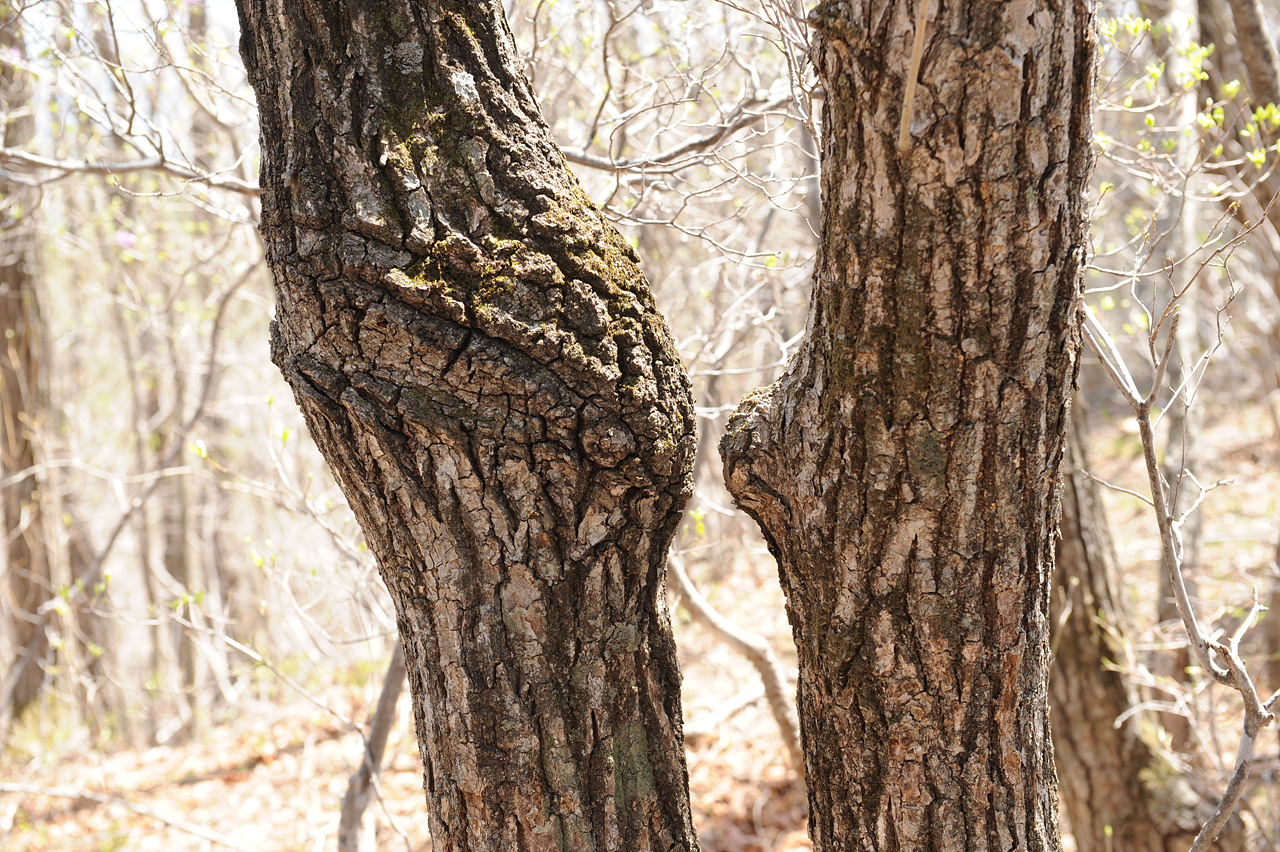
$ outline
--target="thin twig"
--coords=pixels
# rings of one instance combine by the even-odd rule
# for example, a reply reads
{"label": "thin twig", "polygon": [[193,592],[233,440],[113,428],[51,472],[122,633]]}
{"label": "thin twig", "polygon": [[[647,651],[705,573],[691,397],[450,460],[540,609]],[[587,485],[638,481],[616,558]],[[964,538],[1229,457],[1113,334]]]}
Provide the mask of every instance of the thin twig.
{"label": "thin twig", "polygon": [[1135,491],[1121,487],[1098,477],[1087,471],[1082,469],[1080,472],[1087,478],[1107,488],[1136,498],[1149,505],[1154,506],[1153,502],[1150,498]]}

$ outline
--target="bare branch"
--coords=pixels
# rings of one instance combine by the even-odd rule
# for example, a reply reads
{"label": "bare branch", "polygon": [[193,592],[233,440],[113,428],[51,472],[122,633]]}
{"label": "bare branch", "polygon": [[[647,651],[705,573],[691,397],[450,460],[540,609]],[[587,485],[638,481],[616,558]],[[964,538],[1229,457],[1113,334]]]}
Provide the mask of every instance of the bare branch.
{"label": "bare branch", "polygon": [[689,579],[680,556],[673,550],[668,557],[669,576],[685,607],[695,619],[750,662],[760,674],[766,695],[794,768],[803,776],[805,767],[795,707],[779,662],[765,639],[743,630],[718,613],[703,597]]}
{"label": "bare branch", "polygon": [[738,104],[723,123],[713,126],[708,132],[692,138],[654,156],[621,161],[598,155],[589,154],[584,149],[561,147],[565,159],[577,164],[610,172],[643,171],[650,173],[659,173],[685,167],[686,163],[676,163],[680,158],[704,152],[723,142],[734,133],[753,124],[790,101],[790,96],[781,96],[769,99],[758,98],[753,94]]}
{"label": "bare branch", "polygon": [[1098,477],[1088,471],[1082,469],[1080,472],[1087,478],[1109,489],[1134,497],[1151,506],[1154,506],[1152,499],[1135,491],[1121,487]]}
{"label": "bare branch", "polygon": [[[112,175],[154,171],[171,175],[188,183],[201,184],[253,197],[259,194],[257,183],[251,183],[229,174],[201,172],[189,166],[174,162],[160,153],[148,157],[126,160],[51,159],[14,148],[0,147],[0,164],[7,168],[15,166],[48,170],[54,174],[28,181],[38,185],[56,181],[75,173],[105,175]],[[12,179],[17,177],[11,173],[7,176]]]}

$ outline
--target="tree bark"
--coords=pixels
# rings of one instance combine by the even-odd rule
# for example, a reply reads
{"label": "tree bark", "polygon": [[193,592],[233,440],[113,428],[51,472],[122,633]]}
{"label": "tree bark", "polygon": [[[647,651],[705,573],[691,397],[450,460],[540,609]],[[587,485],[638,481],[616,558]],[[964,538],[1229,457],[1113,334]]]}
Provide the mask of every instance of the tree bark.
{"label": "tree bark", "polygon": [[[1088,467],[1082,411],[1075,409],[1068,436],[1052,615],[1054,658],[1050,679],[1051,720],[1062,802],[1079,852],[1160,852],[1189,848],[1201,826],[1213,813],[1214,803],[1202,800],[1161,745],[1154,720],[1143,714],[1124,715],[1137,704],[1137,695],[1124,673],[1134,668],[1128,637],[1133,635],[1131,615],[1120,586],[1120,571],[1098,484],[1083,473]],[[1243,823],[1235,816],[1214,847],[1225,852],[1238,852],[1244,848]]]}
{"label": "tree bark", "polygon": [[262,134],[262,231],[279,298],[271,350],[365,532],[397,608],[433,820],[433,843],[441,850],[695,849],[681,731],[680,676],[664,601],[664,558],[689,490],[695,439],[690,385],[630,246],[604,221],[567,170],[522,73],[500,6],[496,1],[240,0],[243,57],[260,103]]}
{"label": "tree bark", "polygon": [[[15,717],[36,700],[46,674],[40,664],[49,648],[35,622],[37,609],[54,595],[42,506],[44,501],[33,469],[37,460],[36,430],[43,409],[43,322],[36,294],[34,268],[36,261],[35,233],[29,215],[33,201],[30,191],[9,180],[0,180],[0,322],[0,479],[28,472],[0,491],[4,519],[0,532],[6,542],[7,564],[1,574],[7,585],[6,594],[13,608],[12,637],[18,661],[29,651],[35,656],[14,685],[10,708]],[[20,18],[10,4],[0,9],[0,48],[6,55],[0,62],[0,137],[6,147],[20,147],[28,142],[35,127],[30,114],[32,90],[29,75],[15,59],[25,54]]]}
{"label": "tree bark", "polygon": [[721,445],[727,485],[741,507],[757,520],[779,565],[800,662],[799,703],[811,807],[810,828],[816,850],[1059,849],[1056,789],[1047,721],[1048,607],[1067,413],[1079,345],[1076,308],[1085,249],[1086,187],[1093,163],[1090,109],[1096,47],[1091,3],[948,4],[929,19],[908,149],[897,147],[917,4],[855,0],[821,3],[813,15],[815,62],[824,87],[822,233],[806,340],[784,377],[743,399]]}

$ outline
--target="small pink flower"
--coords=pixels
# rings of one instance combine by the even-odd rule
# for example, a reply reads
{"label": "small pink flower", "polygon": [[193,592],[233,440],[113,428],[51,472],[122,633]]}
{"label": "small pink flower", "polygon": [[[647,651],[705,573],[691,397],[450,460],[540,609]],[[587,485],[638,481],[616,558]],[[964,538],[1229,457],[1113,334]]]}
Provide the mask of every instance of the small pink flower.
{"label": "small pink flower", "polygon": [[117,230],[115,234],[115,241],[120,248],[128,250],[135,248],[139,241],[137,235],[127,230]]}

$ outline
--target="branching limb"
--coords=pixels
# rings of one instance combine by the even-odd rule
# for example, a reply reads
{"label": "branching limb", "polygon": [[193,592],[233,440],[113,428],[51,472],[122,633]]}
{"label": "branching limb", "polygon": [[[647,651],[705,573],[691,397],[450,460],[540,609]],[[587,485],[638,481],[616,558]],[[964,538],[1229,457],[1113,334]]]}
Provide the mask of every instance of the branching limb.
{"label": "branching limb", "polygon": [[[1245,706],[1245,719],[1232,776],[1214,814],[1202,829],[1191,848],[1191,852],[1204,852],[1215,841],[1243,795],[1252,763],[1258,732],[1274,720],[1271,709],[1280,692],[1263,704],[1239,654],[1239,644],[1244,632],[1262,610],[1255,597],[1253,609],[1225,644],[1206,636],[1197,618],[1186,588],[1178,539],[1178,528],[1188,515],[1173,517],[1157,457],[1151,410],[1161,395],[1179,321],[1178,292],[1148,335],[1148,347],[1156,364],[1151,391],[1141,398],[1112,337],[1086,306],[1084,324],[1085,338],[1135,413],[1164,556],[1179,613],[1198,663],[1214,680],[1239,691]],[[1156,342],[1165,319],[1170,322],[1163,354],[1156,358]],[[1208,490],[1191,477],[1201,492],[1197,507]]]}
{"label": "branching limb", "polygon": [[1149,406],[1138,406],[1137,417],[1141,441],[1163,550],[1178,608],[1189,637],[1191,646],[1200,665],[1220,683],[1236,688],[1237,684],[1229,671],[1216,663],[1210,653],[1209,643],[1195,615],[1181,570],[1181,561],[1176,544],[1176,536],[1156,453]]}
{"label": "branching limb", "polygon": [[1086,340],[1119,390],[1130,405],[1136,409],[1141,406],[1142,402],[1136,385],[1110,335],[1097,319],[1091,308],[1084,303],[1084,322],[1082,326]]}
{"label": "branching limb", "polygon": [[18,177],[10,171],[15,167],[46,170],[49,174],[42,177],[28,178],[25,182],[40,185],[54,181],[75,173],[85,174],[112,175],[148,171],[163,172],[190,183],[199,183],[253,197],[258,196],[258,185],[229,174],[205,173],[168,159],[161,153],[148,157],[124,160],[55,159],[43,157],[16,148],[0,147],[0,166],[4,167],[10,180]]}

